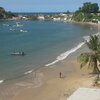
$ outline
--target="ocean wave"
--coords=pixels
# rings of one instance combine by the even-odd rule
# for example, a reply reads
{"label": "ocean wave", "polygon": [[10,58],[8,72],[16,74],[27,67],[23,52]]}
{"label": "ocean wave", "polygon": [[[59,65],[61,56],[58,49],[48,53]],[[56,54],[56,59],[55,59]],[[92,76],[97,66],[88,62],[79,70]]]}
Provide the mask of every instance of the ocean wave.
{"label": "ocean wave", "polygon": [[70,50],[67,51],[59,55],[56,59],[56,60],[50,63],[45,65],[46,66],[50,66],[54,64],[67,58],[70,54],[74,52],[80,48],[86,43],[84,42],[81,43],[75,47]]}
{"label": "ocean wave", "polygon": [[[45,65],[46,66],[50,66],[54,64],[67,58],[70,54],[74,52],[80,48],[85,44],[85,42],[81,42],[80,44],[70,50],[67,51],[63,53],[59,56],[56,58],[56,60],[50,63]],[[83,36],[83,39],[87,41],[87,43],[90,39],[90,36]],[[98,36],[100,33],[99,32],[95,34],[93,34],[94,37],[94,35]]]}
{"label": "ocean wave", "polygon": [[31,70],[26,72],[23,74],[28,74],[33,72],[33,70]]}
{"label": "ocean wave", "polygon": [[90,40],[90,36],[83,36],[83,39],[88,42]]}
{"label": "ocean wave", "polygon": [[[87,41],[88,43],[90,39],[90,36],[83,36],[83,39]],[[95,34],[93,34],[94,37],[94,35],[98,36],[100,33],[99,32]]]}
{"label": "ocean wave", "polygon": [[0,80],[0,84],[4,82],[4,80]]}
{"label": "ocean wave", "polygon": [[96,35],[96,36],[100,35],[100,32],[99,32],[95,34],[93,34],[93,36]]}

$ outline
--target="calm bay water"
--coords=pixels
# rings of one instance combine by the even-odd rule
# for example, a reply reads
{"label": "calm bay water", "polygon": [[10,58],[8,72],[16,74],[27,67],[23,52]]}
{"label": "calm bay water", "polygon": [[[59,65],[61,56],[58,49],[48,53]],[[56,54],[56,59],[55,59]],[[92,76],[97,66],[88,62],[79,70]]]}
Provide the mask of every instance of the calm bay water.
{"label": "calm bay water", "polygon": [[[89,25],[83,25],[68,23],[59,22],[47,21],[33,21],[29,20],[31,21],[0,21],[0,80],[4,80],[8,79],[15,78],[18,76],[22,75],[26,72],[33,69],[38,69],[36,68],[42,67],[46,64],[53,62],[60,54],[69,50],[75,47],[80,43],[83,41],[84,41],[83,36],[89,36],[90,34],[97,33],[97,27],[96,27]],[[10,55],[12,51],[13,52],[17,52],[19,51],[23,51],[27,54],[24,56],[14,56]]]}

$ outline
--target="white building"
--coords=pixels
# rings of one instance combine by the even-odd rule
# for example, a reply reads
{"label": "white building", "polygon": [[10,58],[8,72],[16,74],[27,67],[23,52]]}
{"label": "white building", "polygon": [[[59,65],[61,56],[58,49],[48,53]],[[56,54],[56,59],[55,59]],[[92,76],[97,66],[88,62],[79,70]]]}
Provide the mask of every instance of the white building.
{"label": "white building", "polygon": [[45,17],[42,15],[40,15],[36,18],[40,20],[45,20]]}
{"label": "white building", "polygon": [[60,21],[62,19],[60,17],[56,18],[55,16],[53,19],[55,21]]}

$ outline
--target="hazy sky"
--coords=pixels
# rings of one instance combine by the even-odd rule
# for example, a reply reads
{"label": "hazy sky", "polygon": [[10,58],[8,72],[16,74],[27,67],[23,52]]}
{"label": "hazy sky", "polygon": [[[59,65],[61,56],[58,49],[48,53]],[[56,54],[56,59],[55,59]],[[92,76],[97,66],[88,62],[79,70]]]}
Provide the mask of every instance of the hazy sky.
{"label": "hazy sky", "polygon": [[0,0],[0,6],[5,8],[7,11],[18,12],[63,12],[68,10],[70,11],[74,11],[78,9],[84,2],[89,2],[98,3],[100,8],[100,0]]}

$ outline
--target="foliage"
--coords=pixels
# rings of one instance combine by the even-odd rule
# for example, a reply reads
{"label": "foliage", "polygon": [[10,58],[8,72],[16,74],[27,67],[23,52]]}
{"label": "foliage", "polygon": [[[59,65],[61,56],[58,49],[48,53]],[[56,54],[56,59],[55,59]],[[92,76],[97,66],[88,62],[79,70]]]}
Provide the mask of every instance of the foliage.
{"label": "foliage", "polygon": [[86,43],[90,50],[92,50],[94,52],[98,52],[99,51],[100,53],[100,44],[99,37],[95,35],[93,36],[91,36],[89,42],[86,42]]}
{"label": "foliage", "polygon": [[0,19],[4,19],[11,18],[16,15],[13,14],[13,13],[5,11],[6,10],[2,7],[0,7]]}
{"label": "foliage", "polygon": [[85,22],[90,21],[95,17],[93,16],[97,16],[97,14],[99,11],[99,7],[97,3],[95,3],[87,2],[83,4],[83,6],[78,9],[73,16],[73,19],[76,21],[87,21]]}
{"label": "foliage", "polygon": [[98,19],[100,22],[100,16],[95,15],[94,14],[92,18],[94,19]]}
{"label": "foliage", "polygon": [[87,44],[87,45],[90,50],[90,52],[81,53],[79,57],[78,56],[78,60],[80,63],[80,68],[82,68],[86,65],[88,65],[88,68],[92,68],[93,69],[93,73],[98,73],[99,75],[100,71],[100,70],[99,70],[97,62],[100,62],[100,42],[98,36],[94,35],[96,36],[92,36],[90,37],[90,41],[85,43]]}
{"label": "foliage", "polygon": [[87,22],[92,20],[93,17],[94,16],[89,13],[78,12],[74,14],[73,19],[76,21],[86,21]]}
{"label": "foliage", "polygon": [[71,14],[71,13],[68,9],[65,13],[64,11],[63,14]]}
{"label": "foliage", "polygon": [[73,17],[75,19],[73,20],[79,21],[83,21],[84,19],[84,13],[80,12],[76,12]]}
{"label": "foliage", "polygon": [[85,13],[98,13],[99,9],[99,7],[97,3],[95,3],[87,2],[83,4],[82,11]]}

